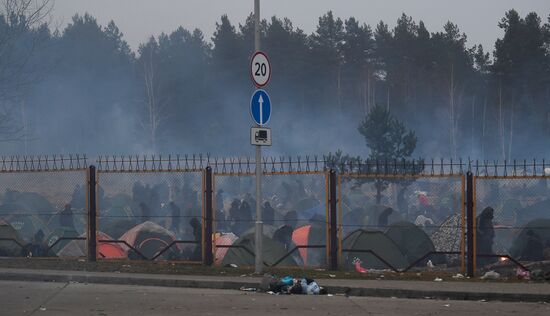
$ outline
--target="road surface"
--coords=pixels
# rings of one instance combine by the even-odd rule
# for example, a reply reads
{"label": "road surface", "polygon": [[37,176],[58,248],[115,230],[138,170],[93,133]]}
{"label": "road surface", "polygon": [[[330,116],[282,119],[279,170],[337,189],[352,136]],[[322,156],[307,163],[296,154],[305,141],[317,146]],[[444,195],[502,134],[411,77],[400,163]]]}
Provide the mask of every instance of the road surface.
{"label": "road surface", "polygon": [[124,285],[111,285],[66,283],[22,282],[0,281],[0,315],[92,315],[96,316],[119,315],[125,316],[152,315],[317,315],[446,315],[550,315],[550,304],[538,303],[518,303],[426,300],[333,296],[282,296],[227,290],[218,290],[152,287]]}

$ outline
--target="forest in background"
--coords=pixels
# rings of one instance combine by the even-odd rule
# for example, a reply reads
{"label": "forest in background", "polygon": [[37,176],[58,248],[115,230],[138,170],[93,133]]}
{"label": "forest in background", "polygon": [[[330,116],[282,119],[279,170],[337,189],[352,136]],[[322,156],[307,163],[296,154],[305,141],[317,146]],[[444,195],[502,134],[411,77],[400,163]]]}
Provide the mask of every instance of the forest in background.
{"label": "forest in background", "polygon": [[[430,32],[423,23],[403,14],[392,29],[385,21],[370,25],[352,17],[341,19],[328,12],[319,19],[316,32],[307,35],[285,18],[272,17],[261,22],[262,49],[271,57],[273,76],[268,88],[274,108],[271,123],[275,145],[267,151],[272,155],[324,154],[339,149],[352,154],[368,156],[368,150],[357,128],[373,105],[384,106],[418,136],[418,143],[414,156],[500,160],[542,158],[550,154],[550,18],[531,13],[523,17],[510,9],[498,23],[504,34],[490,49],[470,43],[457,25],[449,21],[440,32]],[[76,15],[64,29],[56,29],[25,14],[10,14],[0,11],[0,88],[0,136],[3,140],[1,154],[84,153],[88,154],[205,153],[222,156],[252,156],[253,150],[249,143],[249,99],[254,90],[249,77],[249,59],[254,49],[252,16],[239,24],[221,16],[212,38],[206,38],[200,30],[177,29],[170,33],[153,36],[136,51],[132,51],[114,21],[103,27],[90,15]]]}

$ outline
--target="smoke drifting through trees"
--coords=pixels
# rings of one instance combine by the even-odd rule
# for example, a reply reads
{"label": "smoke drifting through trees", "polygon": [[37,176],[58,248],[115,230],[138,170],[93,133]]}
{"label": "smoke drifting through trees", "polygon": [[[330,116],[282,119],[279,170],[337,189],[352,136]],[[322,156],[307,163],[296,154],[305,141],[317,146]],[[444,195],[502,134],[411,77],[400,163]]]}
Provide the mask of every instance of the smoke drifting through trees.
{"label": "smoke drifting through trees", "polygon": [[[273,17],[262,22],[262,48],[271,56],[274,72],[269,89],[274,105],[274,114],[271,124],[274,134],[274,146],[268,154],[322,154],[340,149],[351,154],[368,155],[363,139],[357,131],[359,123],[374,105],[382,105],[417,134],[418,144],[414,155],[429,157],[467,157],[483,159],[501,159],[543,157],[550,152],[550,16],[546,22],[533,13],[523,18],[511,9],[499,23],[506,35],[496,41],[492,57],[480,44],[472,46],[456,24],[448,22],[442,32],[431,33],[423,23],[403,14],[392,29],[382,21],[373,28],[353,18],[341,20],[329,12],[320,18],[316,33],[308,35],[292,25],[290,20]],[[235,27],[225,15],[216,24],[217,28],[211,40],[205,39],[201,31],[179,28],[171,33],[152,37],[136,52],[132,52],[114,22],[101,27],[92,16],[76,16],[63,31],[37,26],[26,28],[25,33],[45,35],[45,45],[33,53],[33,71],[41,71],[29,88],[15,98],[19,104],[25,104],[24,112],[10,113],[30,134],[29,141],[3,145],[3,153],[83,152],[88,153],[209,152],[215,155],[250,155],[248,103],[253,90],[248,73],[248,59],[253,51],[253,22],[252,17]],[[4,14],[0,20],[0,37],[13,33]]]}

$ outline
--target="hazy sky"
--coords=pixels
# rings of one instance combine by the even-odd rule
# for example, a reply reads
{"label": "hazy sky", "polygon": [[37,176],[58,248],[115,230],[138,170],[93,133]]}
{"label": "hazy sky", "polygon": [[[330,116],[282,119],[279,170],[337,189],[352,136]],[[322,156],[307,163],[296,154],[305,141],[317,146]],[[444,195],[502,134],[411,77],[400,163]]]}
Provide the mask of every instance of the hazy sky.
{"label": "hazy sky", "polygon": [[[290,18],[294,24],[309,33],[313,32],[320,16],[331,9],[337,17],[345,18],[352,16],[372,26],[381,20],[393,26],[397,18],[404,12],[417,20],[423,20],[431,32],[441,30],[444,23],[449,20],[459,25],[460,29],[468,35],[469,47],[479,42],[491,51],[495,40],[502,34],[497,24],[507,10],[514,8],[519,11],[522,16],[531,11],[537,12],[545,22],[550,12],[550,0],[332,0],[261,0],[262,18],[276,16]],[[88,12],[97,18],[102,25],[113,19],[124,34],[125,38],[134,49],[152,35],[157,35],[163,32],[170,32],[180,26],[190,29],[199,28],[205,33],[205,37],[209,40],[221,15],[226,13],[234,24],[242,23],[246,17],[253,9],[253,0],[55,0],[55,8],[53,20],[54,25],[62,27],[66,25],[74,14]]]}

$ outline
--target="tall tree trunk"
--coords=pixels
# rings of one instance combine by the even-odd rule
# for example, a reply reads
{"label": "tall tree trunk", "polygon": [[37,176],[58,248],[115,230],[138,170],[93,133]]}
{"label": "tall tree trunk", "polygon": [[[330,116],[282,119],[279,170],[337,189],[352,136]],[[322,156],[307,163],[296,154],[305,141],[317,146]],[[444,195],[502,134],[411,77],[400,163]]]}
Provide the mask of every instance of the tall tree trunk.
{"label": "tall tree trunk", "polygon": [[476,98],[476,94],[474,94],[472,98],[472,110],[471,115],[472,113],[471,119],[471,123],[470,121],[471,127],[471,154],[472,158],[474,156],[474,152],[475,128],[475,108]]}
{"label": "tall tree trunk", "polygon": [[455,129],[455,120],[454,115],[455,111],[454,106],[454,93],[455,89],[454,84],[454,64],[451,64],[450,78],[449,93],[450,109],[449,107],[450,139],[450,153],[452,157],[456,157]]}
{"label": "tall tree trunk", "polygon": [[486,112],[488,100],[487,95],[485,95],[484,102],[482,120],[482,128],[481,147],[481,158],[485,159],[485,140],[486,120]]}
{"label": "tall tree trunk", "polygon": [[508,149],[508,156],[511,160],[512,154],[514,130],[514,103],[511,104],[510,124],[510,131]]}

